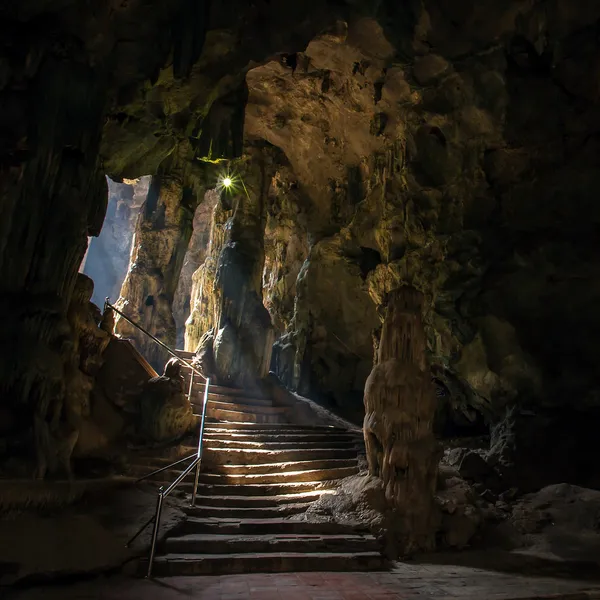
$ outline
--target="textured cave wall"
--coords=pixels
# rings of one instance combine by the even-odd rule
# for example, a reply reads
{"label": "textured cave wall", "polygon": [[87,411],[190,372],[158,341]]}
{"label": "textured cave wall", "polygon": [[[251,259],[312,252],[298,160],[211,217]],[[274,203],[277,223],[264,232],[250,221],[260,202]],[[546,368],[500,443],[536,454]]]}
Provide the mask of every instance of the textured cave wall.
{"label": "textured cave wall", "polygon": [[[467,422],[478,411],[501,418],[503,407],[512,403],[538,411],[562,405],[581,410],[598,404],[594,343],[600,325],[595,308],[598,296],[598,163],[600,159],[596,139],[600,115],[597,61],[600,51],[597,35],[600,7],[556,1],[542,7],[521,3],[464,3],[453,7],[431,0],[416,8],[402,29],[392,27],[398,17],[390,8],[376,20],[356,19],[328,35],[317,37],[295,59],[294,70],[277,60],[250,71],[247,134],[265,139],[285,152],[288,172],[281,186],[298,186],[304,194],[296,209],[308,215],[298,239],[307,239],[311,251],[293,290],[282,303],[277,286],[267,286],[266,304],[288,330],[278,344],[276,369],[286,382],[300,389],[310,373],[313,396],[333,394],[348,403],[352,396],[338,371],[368,355],[367,340],[385,293],[406,282],[425,294],[425,321],[433,372]],[[328,355],[337,370],[329,380],[322,377]],[[274,244],[266,260],[267,266],[281,262]],[[282,268],[294,272],[297,258]]]}
{"label": "textured cave wall", "polygon": [[244,161],[237,164],[231,189],[223,189],[213,212],[209,251],[204,263],[195,274],[192,300],[194,308],[186,327],[186,348],[197,350],[199,346],[211,356],[210,363],[202,365],[206,375],[225,385],[251,386],[268,374],[274,335],[270,316],[263,303],[263,277],[265,265],[264,237],[275,163],[271,148],[249,147]]}
{"label": "textured cave wall", "polygon": [[147,176],[128,183],[116,183],[108,178],[108,205],[105,219],[99,236],[90,239],[86,255],[80,270],[94,281],[94,290],[92,301],[98,306],[103,306],[104,301],[108,296],[113,303],[119,298],[120,290],[128,270],[133,238],[139,211],[147,196],[151,178]]}
{"label": "textured cave wall", "polygon": [[[186,186],[187,172],[187,162],[181,159],[181,154],[185,154],[185,149],[173,153],[153,179],[136,227],[130,265],[120,293],[118,308],[137,324],[172,348],[176,342],[176,325],[173,313],[173,302],[181,270],[192,232],[192,221],[197,202],[196,195]],[[161,371],[169,354],[142,332],[117,314],[115,331],[122,336],[133,340],[137,348],[156,369]]]}
{"label": "textured cave wall", "polygon": [[203,199],[198,206],[195,212],[192,224],[193,230],[183,264],[173,303],[173,313],[176,325],[176,348],[184,349],[184,344],[186,322],[190,315],[192,309],[193,275],[204,262],[206,257],[210,239],[212,213],[218,199],[218,193],[214,190],[209,190],[204,195]]}

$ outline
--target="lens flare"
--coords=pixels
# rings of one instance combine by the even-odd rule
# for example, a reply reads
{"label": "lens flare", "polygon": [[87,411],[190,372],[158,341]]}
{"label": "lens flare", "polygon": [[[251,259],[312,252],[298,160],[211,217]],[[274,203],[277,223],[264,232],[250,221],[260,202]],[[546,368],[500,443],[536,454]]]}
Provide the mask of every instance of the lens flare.
{"label": "lens flare", "polygon": [[223,173],[218,177],[217,184],[217,190],[222,191],[224,190],[229,193],[235,194],[237,191],[238,183],[239,183],[237,175],[230,173]]}

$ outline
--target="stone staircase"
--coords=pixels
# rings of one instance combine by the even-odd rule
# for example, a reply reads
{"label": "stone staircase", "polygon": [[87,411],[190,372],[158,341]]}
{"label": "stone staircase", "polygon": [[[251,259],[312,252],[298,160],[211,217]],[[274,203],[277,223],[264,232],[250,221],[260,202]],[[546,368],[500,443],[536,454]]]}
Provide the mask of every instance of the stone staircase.
{"label": "stone staircase", "polygon": [[[342,428],[298,425],[288,422],[286,408],[274,406],[270,399],[254,397],[243,390],[210,385],[203,460],[195,506],[186,508],[188,518],[158,549],[152,572],[157,576],[226,574],[260,572],[376,570],[386,567],[377,542],[369,533],[336,524],[298,520],[311,504],[322,495],[334,491],[337,480],[358,473],[357,455],[363,437]],[[147,456],[131,467],[131,475],[141,476],[173,462],[177,456]],[[185,467],[186,463],[154,476],[154,481],[160,485],[171,483]],[[194,403],[200,413],[204,381],[194,381]],[[182,457],[196,451],[197,437],[178,448]],[[179,487],[190,494],[192,490],[193,476]]]}

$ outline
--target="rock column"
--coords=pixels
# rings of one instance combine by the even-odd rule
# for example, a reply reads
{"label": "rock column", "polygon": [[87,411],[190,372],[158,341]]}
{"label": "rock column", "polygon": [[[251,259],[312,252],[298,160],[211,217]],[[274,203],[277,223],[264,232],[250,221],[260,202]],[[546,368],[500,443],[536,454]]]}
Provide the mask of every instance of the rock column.
{"label": "rock column", "polygon": [[[196,203],[185,200],[191,193],[185,189],[185,163],[174,157],[167,161],[152,181],[146,202],[141,211],[136,227],[129,269],[122,287],[118,307],[128,316],[173,349],[176,342],[176,326],[173,314],[173,300],[192,230],[193,211]],[[169,357],[167,352],[149,338],[122,318],[116,320],[116,332],[133,340],[139,350],[156,369],[160,370]]]}
{"label": "rock column", "polygon": [[[215,209],[210,253],[195,283],[196,293],[200,300],[190,320],[197,340],[199,334],[211,332],[203,340],[203,346],[211,346],[213,373],[207,373],[227,385],[249,386],[268,374],[274,335],[271,319],[262,299],[262,275],[264,267],[264,238],[267,196],[271,178],[262,154],[258,159],[253,157],[253,169],[247,169],[243,177],[239,179],[237,193],[231,198],[225,190],[221,200]],[[223,226],[222,216],[231,214]],[[186,343],[189,348],[192,342],[188,334]]]}
{"label": "rock column", "polygon": [[426,359],[426,338],[421,316],[423,295],[412,287],[402,287],[390,293],[378,353],[378,359],[366,383],[364,400],[366,412],[364,423],[364,433],[370,474],[382,479],[387,500],[397,510],[400,550],[402,554],[431,549],[435,546],[434,497],[439,456],[433,432],[436,398]]}

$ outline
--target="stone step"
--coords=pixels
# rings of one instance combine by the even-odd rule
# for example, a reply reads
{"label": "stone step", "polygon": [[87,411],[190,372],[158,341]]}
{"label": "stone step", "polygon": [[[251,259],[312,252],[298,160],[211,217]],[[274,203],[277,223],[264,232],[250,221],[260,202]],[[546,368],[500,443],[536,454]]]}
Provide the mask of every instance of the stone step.
{"label": "stone step", "polygon": [[356,442],[352,441],[340,441],[336,440],[326,441],[297,441],[295,442],[245,441],[222,439],[217,439],[213,437],[203,439],[203,448],[215,450],[219,449],[256,450],[270,451],[295,449],[299,450],[338,449],[353,449],[356,454]]}
{"label": "stone step", "polygon": [[200,481],[203,483],[216,485],[221,484],[232,484],[245,486],[255,484],[265,484],[309,482],[335,480],[354,475],[358,473],[358,466],[328,469],[300,470],[281,473],[238,475],[232,474],[213,474],[204,472],[200,474]]}
{"label": "stone step", "polygon": [[[208,471],[213,470],[224,464],[252,465],[276,463],[297,462],[316,460],[329,460],[356,459],[356,450],[352,448],[289,449],[265,450],[267,449],[209,448],[204,448],[201,471]],[[135,457],[128,469],[128,474],[136,473],[131,476],[141,476],[152,471],[168,466],[174,462],[174,458],[148,457]],[[191,462],[187,461],[173,467],[170,471],[182,472]],[[190,448],[195,454],[194,449]]]}
{"label": "stone step", "polygon": [[210,405],[207,408],[207,417],[211,417],[223,421],[228,421],[228,425],[231,423],[237,425],[242,423],[246,424],[247,423],[255,424],[257,423],[264,424],[268,423],[273,424],[287,423],[285,419],[281,414],[262,414],[232,410],[223,410]]}
{"label": "stone step", "polygon": [[[209,396],[213,394],[227,396],[227,397],[246,398],[259,400],[259,399],[271,402],[273,401],[267,397],[263,396],[258,392],[241,388],[232,388],[210,384],[209,388]],[[205,385],[203,381],[202,382],[195,380],[192,390],[193,395],[197,397],[202,397],[205,389]],[[189,388],[189,379],[187,382],[186,392]]]}
{"label": "stone step", "polygon": [[[315,571],[348,571],[383,570],[387,565],[379,552],[350,553],[306,553],[280,552],[278,553],[228,554],[169,554],[157,557],[153,565],[153,576],[213,575],[228,574]],[[142,561],[140,567],[143,574],[147,566],[147,562]]]}
{"label": "stone step", "polygon": [[[254,464],[220,464],[207,460],[203,461],[201,479],[202,481],[202,474],[215,475],[221,474],[227,476],[238,475],[278,474],[325,470],[333,470],[341,468],[357,468],[357,460],[355,456],[346,458],[327,458],[312,460],[281,462],[270,462]],[[152,481],[173,481],[185,470],[178,465],[147,478]],[[146,477],[160,466],[138,464],[130,466],[127,471],[128,476],[136,478]],[[231,460],[229,451],[222,460]],[[328,455],[331,451],[324,451],[324,456]],[[267,460],[272,460],[272,457],[267,457]]]}
{"label": "stone step", "polygon": [[304,534],[272,534],[250,535],[204,534],[191,534],[167,539],[164,545],[164,551],[171,554],[221,554],[289,552],[315,553],[320,552],[379,552],[379,547],[376,539],[370,535],[342,534],[332,535]]}
{"label": "stone step", "polygon": [[243,448],[215,447],[212,441],[205,446],[203,456],[203,470],[209,470],[214,465],[230,464],[243,465],[248,464],[252,465],[259,464],[279,463],[334,459],[356,459],[357,455],[355,448],[322,448],[316,447],[307,449],[286,447],[273,449],[259,448]]}
{"label": "stone step", "polygon": [[311,503],[311,502],[306,503],[284,504],[278,506],[266,507],[242,507],[220,506],[205,506],[197,504],[193,507],[186,508],[186,513],[197,518],[209,518],[207,517],[226,519],[247,519],[280,518],[303,513],[307,510]]}
{"label": "stone step", "polygon": [[[321,481],[297,481],[284,483],[266,484],[252,483],[242,486],[228,482],[226,483],[201,483],[198,487],[198,495],[237,496],[274,496],[282,494],[298,493],[303,492],[327,489],[328,484]],[[193,481],[182,482],[181,488],[190,490],[193,486]]]}
{"label": "stone step", "polygon": [[[224,410],[237,412],[257,414],[285,414],[289,410],[284,407],[277,407],[270,405],[256,405],[225,401],[223,400],[215,401],[211,400],[208,405],[207,417],[212,409]],[[199,405],[192,402],[192,406],[196,409]],[[219,397],[223,399],[227,397]]]}
{"label": "stone step", "polygon": [[283,494],[272,496],[220,496],[212,495],[203,496],[197,495],[196,500],[197,504],[205,506],[242,507],[270,507],[293,503],[309,503],[318,499],[324,494],[328,493],[328,489],[288,494]]}
{"label": "stone step", "polygon": [[357,462],[356,458],[341,459],[335,459],[325,458],[327,459],[282,462],[278,462],[257,464],[205,464],[206,472],[211,473],[220,473],[228,475],[244,475],[273,474],[325,470],[334,470],[342,468],[353,467],[357,467]]}
{"label": "stone step", "polygon": [[265,432],[259,433],[251,433],[232,431],[217,430],[205,428],[204,439],[215,439],[227,441],[234,441],[260,443],[271,442],[290,442],[293,444],[299,442],[332,442],[330,441],[343,442],[364,443],[364,437],[348,433],[314,433],[292,430],[281,434]]}
{"label": "stone step", "polygon": [[229,422],[210,419],[207,418],[206,426],[206,430],[230,430],[234,432],[243,431],[244,433],[261,432],[267,433],[274,430],[283,432],[294,431],[301,431],[313,433],[317,432],[322,433],[329,432],[348,433],[348,430],[336,427],[332,427],[300,425],[291,423],[279,424],[262,424],[235,422]]}
{"label": "stone step", "polygon": [[185,534],[224,534],[247,535],[285,534],[292,535],[306,534],[310,535],[333,534],[346,534],[369,533],[366,527],[358,527],[330,522],[297,521],[279,518],[261,519],[217,519],[213,518],[203,519],[190,516],[185,522]]}
{"label": "stone step", "polygon": [[[273,401],[266,399],[249,397],[237,395],[232,395],[210,392],[208,398],[209,404],[221,402],[238,404],[242,406],[257,406],[274,407]],[[194,407],[201,408],[204,399],[203,394],[194,394],[193,392],[191,402]],[[281,409],[286,407],[277,407]]]}

